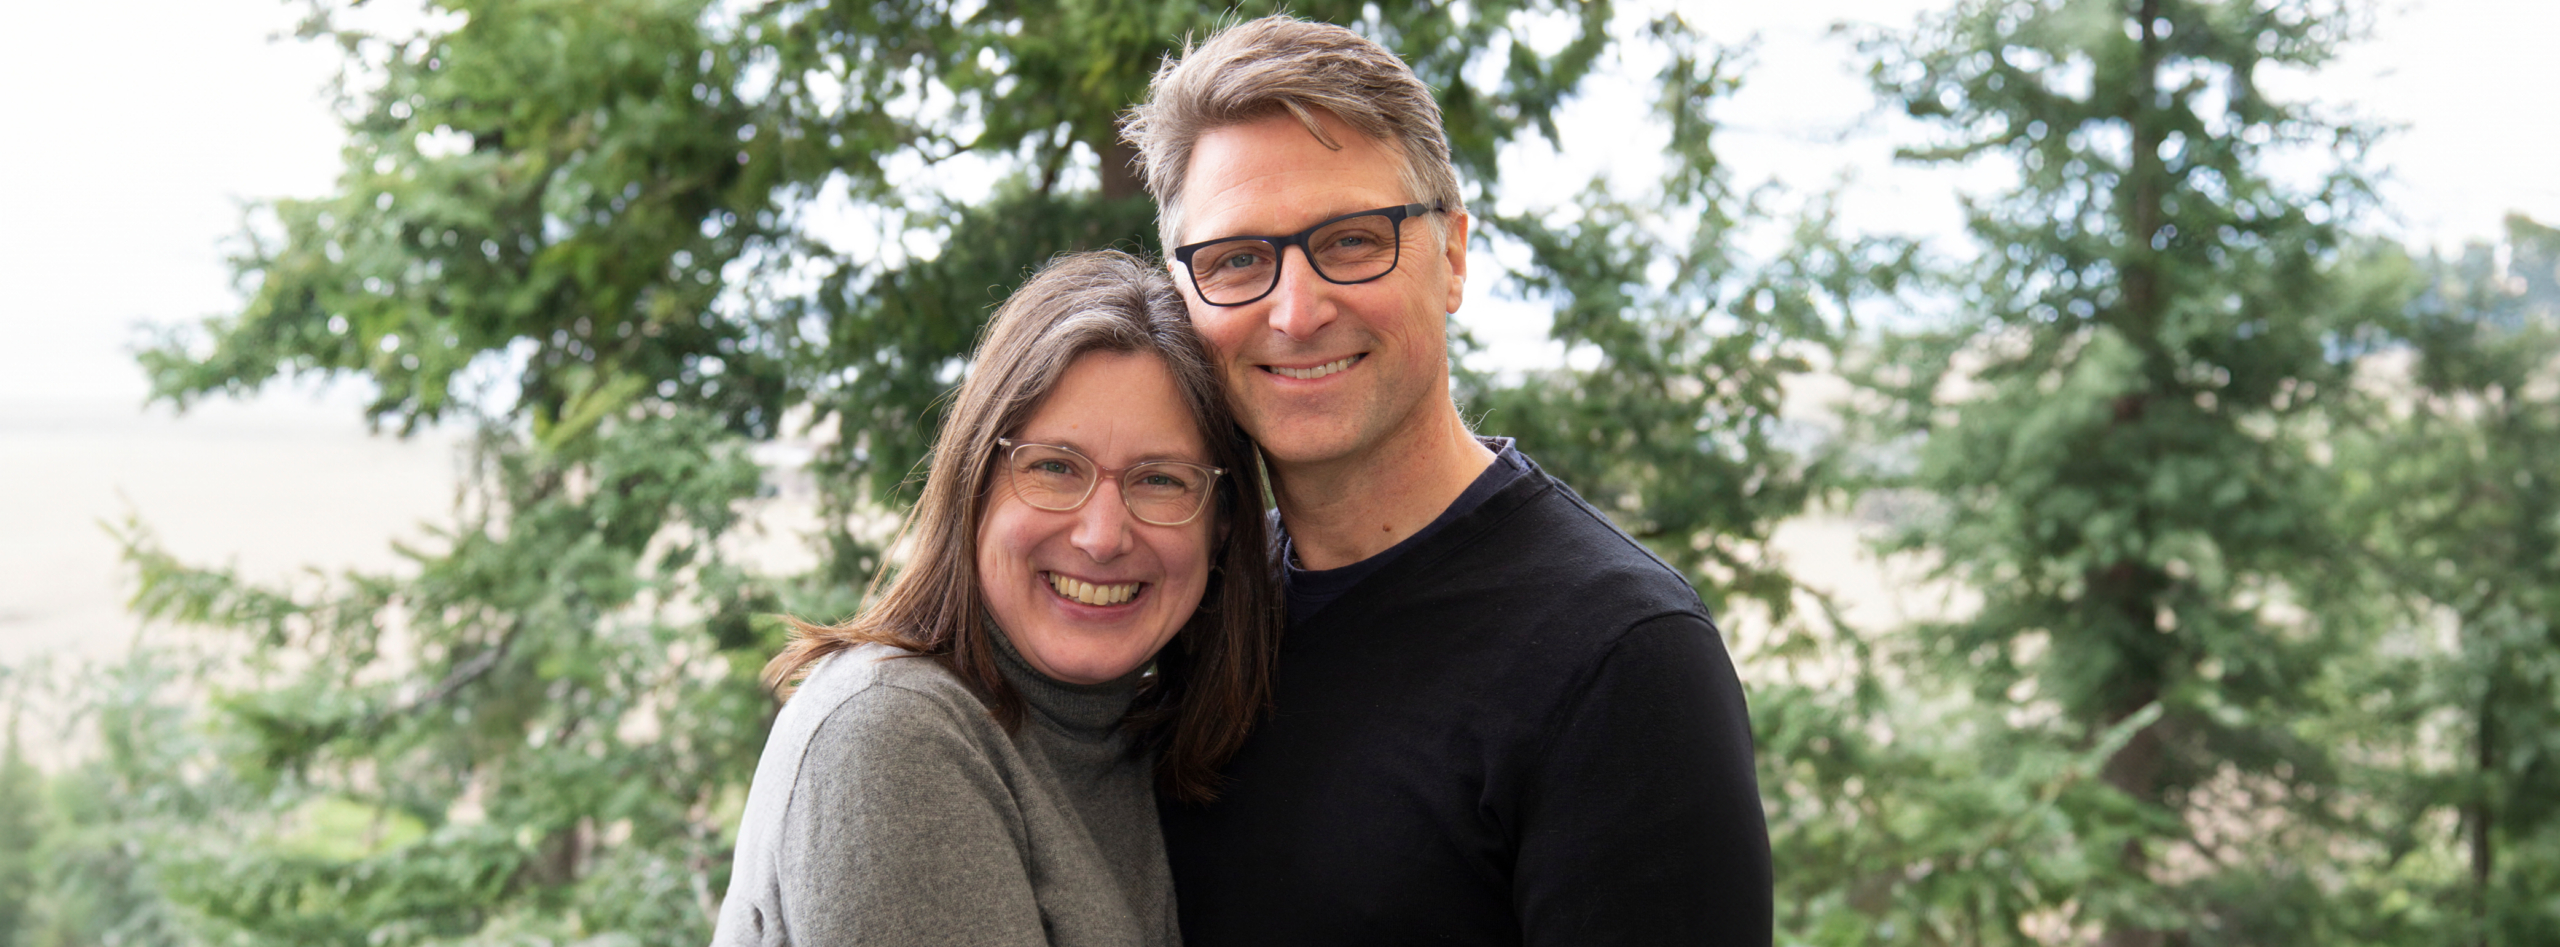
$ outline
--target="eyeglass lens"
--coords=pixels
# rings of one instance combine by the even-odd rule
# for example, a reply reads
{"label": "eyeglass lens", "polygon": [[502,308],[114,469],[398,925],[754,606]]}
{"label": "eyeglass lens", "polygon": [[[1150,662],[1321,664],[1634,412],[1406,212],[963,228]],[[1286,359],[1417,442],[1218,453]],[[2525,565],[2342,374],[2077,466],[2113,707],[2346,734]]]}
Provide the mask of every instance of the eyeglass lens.
{"label": "eyeglass lens", "polygon": [[[1352,283],[1378,278],[1394,268],[1400,251],[1397,222],[1386,214],[1355,217],[1329,223],[1306,237],[1307,259],[1324,278],[1337,283]],[[1197,288],[1207,302],[1222,305],[1240,304],[1264,295],[1276,285],[1280,263],[1280,246],[1268,239],[1243,238],[1206,245],[1195,250],[1189,262]]]}
{"label": "eyeglass lens", "polygon": [[[1159,461],[1133,465],[1119,472],[1120,497],[1137,520],[1156,525],[1181,525],[1192,519],[1204,505],[1215,476],[1209,469],[1186,463]],[[1065,511],[1080,508],[1094,489],[1099,468],[1083,455],[1047,445],[1025,444],[1012,448],[1008,471],[1017,494],[1028,504],[1044,510]]]}

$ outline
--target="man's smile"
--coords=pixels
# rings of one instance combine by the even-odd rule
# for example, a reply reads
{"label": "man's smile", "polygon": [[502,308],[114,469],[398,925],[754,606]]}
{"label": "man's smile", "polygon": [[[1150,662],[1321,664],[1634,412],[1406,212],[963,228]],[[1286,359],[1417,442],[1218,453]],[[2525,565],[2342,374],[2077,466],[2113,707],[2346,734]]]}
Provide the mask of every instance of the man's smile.
{"label": "man's smile", "polygon": [[1365,359],[1367,353],[1362,353],[1307,368],[1295,368],[1272,365],[1259,366],[1265,371],[1285,377],[1300,380],[1315,380],[1340,372]]}

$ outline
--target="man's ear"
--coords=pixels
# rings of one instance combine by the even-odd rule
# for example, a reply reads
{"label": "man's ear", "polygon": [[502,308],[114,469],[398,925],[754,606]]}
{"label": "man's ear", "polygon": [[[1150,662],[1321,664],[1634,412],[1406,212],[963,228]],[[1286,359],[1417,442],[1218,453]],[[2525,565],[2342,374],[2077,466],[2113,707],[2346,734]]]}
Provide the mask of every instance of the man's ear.
{"label": "man's ear", "polygon": [[1467,267],[1466,251],[1469,234],[1470,216],[1462,211],[1453,210],[1448,212],[1449,222],[1447,243],[1444,249],[1449,268],[1445,313],[1456,313],[1463,302]]}

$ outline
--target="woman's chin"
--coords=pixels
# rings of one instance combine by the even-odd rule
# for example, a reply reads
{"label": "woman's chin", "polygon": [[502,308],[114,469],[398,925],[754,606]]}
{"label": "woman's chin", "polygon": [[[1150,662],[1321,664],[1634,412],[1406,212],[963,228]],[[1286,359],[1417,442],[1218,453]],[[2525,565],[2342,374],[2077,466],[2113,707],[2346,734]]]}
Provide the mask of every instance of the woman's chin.
{"label": "woman's chin", "polygon": [[1066,598],[1043,581],[1029,608],[1011,614],[999,601],[990,608],[1015,647],[1033,669],[1051,679],[1074,684],[1099,684],[1121,679],[1145,665],[1180,629],[1180,616],[1187,616],[1198,603],[1197,583],[1174,584],[1171,588],[1148,581],[1134,599],[1102,607]]}
{"label": "woman's chin", "polygon": [[1025,654],[1033,659],[1034,668],[1053,679],[1074,684],[1100,684],[1120,679],[1143,665],[1153,655],[1073,655],[1039,656]]}

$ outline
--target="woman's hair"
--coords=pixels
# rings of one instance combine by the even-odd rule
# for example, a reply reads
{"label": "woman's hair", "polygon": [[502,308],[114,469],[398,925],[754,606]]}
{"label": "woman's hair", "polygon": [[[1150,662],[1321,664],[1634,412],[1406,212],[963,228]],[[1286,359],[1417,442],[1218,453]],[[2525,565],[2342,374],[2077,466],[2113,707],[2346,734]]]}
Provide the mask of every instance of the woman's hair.
{"label": "woman's hair", "polygon": [[988,637],[975,557],[978,530],[995,490],[997,439],[1012,435],[1038,411],[1075,359],[1090,352],[1143,353],[1163,361],[1215,466],[1225,468],[1211,510],[1213,572],[1199,608],[1155,659],[1155,670],[1123,723],[1162,755],[1156,771],[1161,789],[1184,800],[1204,801],[1215,796],[1218,768],[1231,756],[1269,699],[1268,667],[1280,633],[1278,595],[1263,507],[1264,483],[1254,445],[1234,421],[1218,377],[1164,268],[1117,250],[1058,256],[1004,302],[982,334],[972,365],[933,445],[923,492],[900,532],[914,552],[902,569],[884,562],[867,607],[849,622],[825,627],[792,620],[792,641],[764,670],[765,681],[783,693],[821,657],[874,641],[931,657],[977,691],[1004,727],[1019,726],[1023,701],[997,671],[995,644]]}

